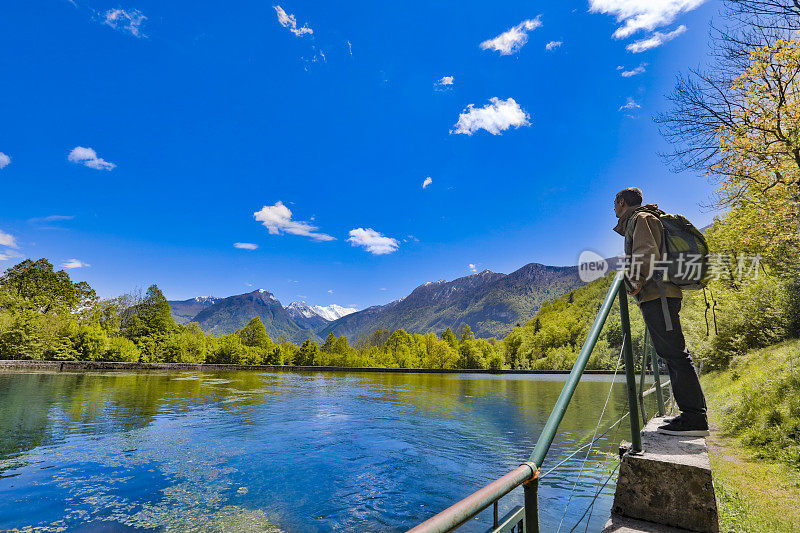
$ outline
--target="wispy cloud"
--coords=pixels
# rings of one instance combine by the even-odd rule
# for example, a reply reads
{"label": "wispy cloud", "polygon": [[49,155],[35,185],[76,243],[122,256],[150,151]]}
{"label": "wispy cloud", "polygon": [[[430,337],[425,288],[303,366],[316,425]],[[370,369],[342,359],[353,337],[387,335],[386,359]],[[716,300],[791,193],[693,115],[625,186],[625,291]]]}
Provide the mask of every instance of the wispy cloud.
{"label": "wispy cloud", "polygon": [[17,248],[18,246],[16,242],[16,238],[12,235],[4,232],[0,229],[0,246],[4,246],[12,248]]}
{"label": "wispy cloud", "polygon": [[681,14],[691,11],[703,4],[706,0],[589,0],[590,12],[608,14],[616,17],[617,22],[621,24],[613,34],[614,38],[621,39],[626,38],[640,31],[651,31],[670,24]]}
{"label": "wispy cloud", "polygon": [[307,222],[302,221],[292,220],[292,213],[280,200],[272,206],[265,206],[260,210],[254,213],[254,218],[268,228],[270,234],[277,235],[284,233],[309,237],[317,241],[331,241],[336,239],[329,235],[317,231],[319,228]]}
{"label": "wispy cloud", "polygon": [[490,99],[491,103],[476,109],[472,103],[460,114],[454,130],[450,130],[450,134],[463,134],[470,135],[482,128],[495,136],[512,127],[517,128],[530,125],[530,117],[512,97],[504,100],[495,97]]}
{"label": "wispy cloud", "polygon": [[375,255],[389,254],[397,250],[399,246],[399,242],[393,238],[387,237],[376,231],[371,228],[354,228],[349,233],[350,237],[346,240],[353,246],[362,246],[369,252]]}
{"label": "wispy cloud", "polygon": [[468,267],[470,271],[475,272],[476,272],[476,265],[474,264],[469,264]]}
{"label": "wispy cloud", "polygon": [[147,18],[142,12],[136,9],[109,9],[102,15],[104,24],[116,29],[130,33],[133,37],[142,38],[147,37],[141,31],[141,26]]}
{"label": "wispy cloud", "polygon": [[257,249],[258,245],[254,243],[238,242],[237,242],[233,244],[234,248],[252,251]]}
{"label": "wispy cloud", "polygon": [[335,291],[332,289],[331,289],[327,291],[329,294],[333,294]]}
{"label": "wispy cloud", "polygon": [[619,111],[626,110],[632,110],[641,108],[641,105],[636,102],[635,101],[632,97],[628,97],[625,104],[621,106],[620,105]]}
{"label": "wispy cloud", "polygon": [[519,51],[526,43],[528,39],[528,32],[533,30],[542,26],[541,15],[539,15],[534,19],[525,20],[501,34],[480,44],[480,47],[485,50],[493,50],[498,52],[502,55],[510,55]]}
{"label": "wispy cloud", "polygon": [[454,76],[444,76],[440,79],[434,83],[434,88],[438,90],[448,90],[453,88],[454,82]]}
{"label": "wispy cloud", "polygon": [[422,187],[424,189],[428,187],[428,186],[432,184],[432,178],[427,176],[423,182]]}
{"label": "wispy cloud", "polygon": [[28,222],[32,223],[53,222],[58,222],[72,220],[76,217],[73,215],[49,215],[42,217],[36,217],[28,219]]}
{"label": "wispy cloud", "polygon": [[297,28],[297,24],[295,16],[292,14],[287,14],[281,6],[277,5],[272,7],[276,10],[279,23],[286,28],[296,36],[300,37],[306,34],[313,34],[313,30],[304,24],[301,28]]}
{"label": "wispy cloud", "polygon": [[624,67],[620,66],[617,67],[617,70],[622,70],[621,75],[623,77],[630,77],[638,75],[644,73],[646,70],[647,63],[641,63],[640,65],[630,70],[624,70]]}
{"label": "wispy cloud", "polygon": [[61,267],[69,269],[89,267],[90,265],[78,259],[72,258],[74,259],[69,259],[61,264]]}
{"label": "wispy cloud", "polygon": [[0,169],[4,168],[10,164],[11,160],[10,156],[2,152],[0,152]]}
{"label": "wispy cloud", "polygon": [[546,51],[551,51],[555,49],[560,47],[563,43],[562,41],[549,41],[545,46]]}
{"label": "wispy cloud", "polygon": [[626,46],[627,50],[633,53],[640,53],[660,46],[672,40],[685,32],[687,29],[685,25],[680,25],[675,30],[665,33],[655,32],[648,38],[635,41]]}
{"label": "wispy cloud", "polygon": [[73,163],[82,164],[87,167],[99,170],[106,170],[110,171],[116,167],[115,164],[98,157],[96,153],[92,148],[76,146],[68,155],[68,160]]}

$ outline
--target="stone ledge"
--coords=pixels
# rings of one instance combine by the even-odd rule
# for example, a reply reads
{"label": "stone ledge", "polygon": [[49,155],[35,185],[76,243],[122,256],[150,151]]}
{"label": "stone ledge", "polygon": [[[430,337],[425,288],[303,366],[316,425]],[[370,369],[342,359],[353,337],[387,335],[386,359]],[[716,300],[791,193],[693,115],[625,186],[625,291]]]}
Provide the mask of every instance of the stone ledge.
{"label": "stone ledge", "polygon": [[686,532],[687,530],[670,526],[643,521],[617,515],[612,515],[611,519],[606,523],[602,533],[677,533]]}
{"label": "stone ledge", "polygon": [[663,418],[654,418],[647,425],[642,433],[643,452],[635,454],[628,450],[622,456],[612,514],[692,531],[715,533],[719,531],[717,511],[709,459],[704,437],[685,437],[657,434],[657,427],[663,423]]}

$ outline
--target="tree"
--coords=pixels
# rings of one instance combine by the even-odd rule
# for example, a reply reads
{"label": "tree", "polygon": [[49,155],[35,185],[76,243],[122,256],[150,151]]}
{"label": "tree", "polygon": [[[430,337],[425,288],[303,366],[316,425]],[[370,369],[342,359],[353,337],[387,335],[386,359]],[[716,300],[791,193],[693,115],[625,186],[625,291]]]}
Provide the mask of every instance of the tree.
{"label": "tree", "polygon": [[163,294],[156,285],[152,285],[148,289],[142,301],[126,311],[127,316],[122,323],[122,329],[126,337],[135,341],[140,338],[145,337],[161,336],[175,331],[176,324],[172,316],[169,304]]}
{"label": "tree", "polygon": [[800,245],[800,46],[793,30],[800,28],[797,16],[800,3],[784,0],[728,0],[727,25],[713,33],[714,64],[707,70],[690,70],[688,75],[680,77],[670,98],[672,109],[656,118],[666,139],[674,144],[674,151],[666,156],[676,170],[695,170],[711,178],[718,186],[717,206],[729,211],[718,224],[718,242],[725,244],[725,251],[747,251],[764,255],[767,263],[777,268],[796,262]]}
{"label": "tree", "polygon": [[332,353],[334,345],[336,342],[336,336],[332,331],[326,338],[320,350],[327,353]]}
{"label": "tree", "polygon": [[306,339],[299,349],[296,355],[295,362],[297,365],[306,366],[314,365],[318,354],[318,348],[316,344],[309,339]]}
{"label": "tree", "polygon": [[456,349],[458,348],[458,343],[456,338],[452,330],[448,327],[442,334],[441,338],[448,344],[451,348]]}
{"label": "tree", "polygon": [[257,347],[266,350],[272,350],[275,345],[267,333],[264,325],[259,316],[254,316],[246,326],[235,332],[239,335],[244,345],[252,347]]}
{"label": "tree", "polygon": [[460,334],[460,342],[468,341],[476,339],[475,338],[474,334],[471,328],[468,324],[464,324],[461,329]]}
{"label": "tree", "polygon": [[28,306],[43,314],[51,314],[61,312],[70,312],[92,304],[97,298],[93,289],[85,282],[72,283],[68,275],[64,270],[54,271],[51,263],[44,258],[34,261],[27,259],[6,270],[0,280],[0,289],[7,291],[14,297],[22,301]]}
{"label": "tree", "polygon": [[737,225],[743,242],[759,239],[761,244],[759,252],[767,252],[775,267],[788,257],[796,258],[800,248],[800,41],[779,40],[774,46],[765,46],[753,52],[750,67],[739,76],[732,88],[740,97],[742,104],[733,111],[731,122],[720,127],[719,157],[710,169],[723,178],[719,191],[722,203],[742,209],[727,221]]}

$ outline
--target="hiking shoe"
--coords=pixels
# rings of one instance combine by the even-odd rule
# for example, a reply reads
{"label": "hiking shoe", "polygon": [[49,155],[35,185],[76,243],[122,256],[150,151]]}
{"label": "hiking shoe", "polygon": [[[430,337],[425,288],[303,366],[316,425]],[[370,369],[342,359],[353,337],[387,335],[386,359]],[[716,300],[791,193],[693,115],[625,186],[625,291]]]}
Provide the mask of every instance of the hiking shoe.
{"label": "hiking shoe", "polygon": [[658,427],[657,431],[662,434],[678,436],[704,437],[709,435],[708,425],[706,421],[696,422],[690,422],[684,419],[677,417],[670,422],[664,425]]}
{"label": "hiking shoe", "polygon": [[665,417],[663,420],[664,424],[668,424],[674,421],[679,420],[680,420],[681,416],[679,413],[677,416],[671,417]]}

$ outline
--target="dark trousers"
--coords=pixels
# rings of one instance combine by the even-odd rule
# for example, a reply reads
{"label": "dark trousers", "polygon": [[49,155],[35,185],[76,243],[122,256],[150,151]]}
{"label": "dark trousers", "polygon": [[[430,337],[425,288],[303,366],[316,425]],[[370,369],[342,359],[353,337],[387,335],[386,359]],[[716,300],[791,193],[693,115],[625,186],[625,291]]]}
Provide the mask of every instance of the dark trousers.
{"label": "dark trousers", "polygon": [[686,347],[684,336],[681,329],[679,314],[682,302],[682,298],[666,298],[673,326],[673,331],[667,331],[660,298],[641,303],[640,307],[654,347],[657,354],[666,362],[676,403],[681,411],[682,417],[690,421],[706,421],[706,404],[697,373],[693,365],[690,354]]}

